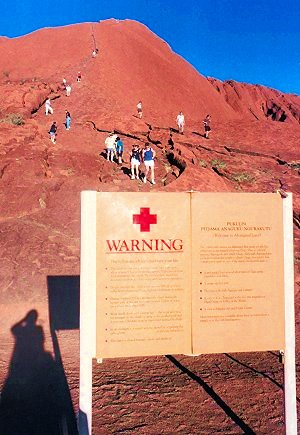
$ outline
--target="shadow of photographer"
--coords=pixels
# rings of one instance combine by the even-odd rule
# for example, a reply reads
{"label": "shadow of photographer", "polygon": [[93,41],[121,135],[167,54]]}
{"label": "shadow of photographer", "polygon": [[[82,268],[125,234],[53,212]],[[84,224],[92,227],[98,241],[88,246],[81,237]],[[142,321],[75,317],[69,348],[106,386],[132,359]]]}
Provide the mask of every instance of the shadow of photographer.
{"label": "shadow of photographer", "polygon": [[63,371],[58,362],[54,360],[51,354],[44,349],[45,338],[43,328],[38,322],[38,312],[34,309],[26,314],[24,318],[12,326],[11,331],[15,340],[14,347],[9,367],[9,372],[1,392],[0,411],[0,423],[1,433],[8,435],[49,435],[72,434],[76,431],[69,431],[69,408],[66,404],[66,394],[64,382],[62,377]]}

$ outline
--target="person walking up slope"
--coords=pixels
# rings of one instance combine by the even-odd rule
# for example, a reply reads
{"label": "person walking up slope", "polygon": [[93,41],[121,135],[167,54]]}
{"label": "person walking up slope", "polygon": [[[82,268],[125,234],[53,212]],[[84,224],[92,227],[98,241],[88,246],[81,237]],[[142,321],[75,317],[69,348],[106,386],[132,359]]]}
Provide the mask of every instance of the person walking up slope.
{"label": "person walking up slope", "polygon": [[112,161],[113,161],[115,150],[115,146],[117,135],[112,132],[106,139],[105,142],[107,153],[106,159]]}
{"label": "person walking up slope", "polygon": [[139,101],[137,105],[137,109],[138,117],[141,119],[143,115],[142,108],[142,101]]}
{"label": "person walking up slope", "polygon": [[66,96],[68,96],[69,97],[71,93],[72,88],[71,88],[70,84],[67,84],[65,88],[66,92]]}
{"label": "person walking up slope", "polygon": [[131,170],[131,179],[139,179],[139,169],[141,157],[140,152],[138,145],[133,145],[132,148],[132,150],[130,154]]}
{"label": "person walking up slope", "polygon": [[147,181],[147,176],[150,169],[151,172],[151,183],[155,185],[154,174],[154,159],[156,155],[156,152],[151,148],[149,143],[145,143],[145,147],[142,151],[142,156],[145,167],[145,171],[144,182],[145,184]]}
{"label": "person walking up slope", "polygon": [[124,146],[122,141],[119,136],[118,138],[117,136],[116,141],[116,156],[118,160],[118,163],[119,165],[122,164],[122,158],[124,150]]}
{"label": "person walking up slope", "polygon": [[66,116],[65,125],[67,130],[71,129],[70,128],[71,121],[71,117],[70,112],[66,110]]}
{"label": "person walking up slope", "polygon": [[211,117],[208,113],[203,121],[205,133],[204,132],[204,137],[208,139],[209,139],[209,134],[211,130],[210,124],[211,122]]}
{"label": "person walking up slope", "polygon": [[51,126],[49,131],[50,137],[50,139],[55,145],[56,141],[57,124],[55,121],[54,121]]}
{"label": "person walking up slope", "polygon": [[51,102],[49,98],[47,98],[47,100],[45,102],[45,114],[48,115],[48,113],[53,114],[53,109],[51,105]]}
{"label": "person walking up slope", "polygon": [[178,126],[178,129],[179,133],[183,134],[185,122],[185,119],[182,111],[181,110],[177,116],[176,121],[176,122]]}

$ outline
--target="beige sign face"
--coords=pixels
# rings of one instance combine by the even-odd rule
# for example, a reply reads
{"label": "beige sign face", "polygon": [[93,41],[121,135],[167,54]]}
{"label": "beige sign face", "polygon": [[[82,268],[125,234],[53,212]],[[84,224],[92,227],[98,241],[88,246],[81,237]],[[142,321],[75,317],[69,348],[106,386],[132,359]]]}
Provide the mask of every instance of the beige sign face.
{"label": "beige sign face", "polygon": [[282,198],[276,194],[196,194],[192,194],[192,264],[193,276],[192,317],[193,353],[212,353],[271,350],[284,348],[284,303],[283,280],[283,243]]}
{"label": "beige sign face", "polygon": [[96,352],[98,358],[138,356],[184,353],[214,353],[284,349],[283,239],[282,198],[277,194],[193,193],[98,193],[97,198],[97,267],[97,311]]}
{"label": "beige sign face", "polygon": [[174,193],[170,194],[118,193],[99,193],[97,205],[97,358],[130,356],[157,355],[171,353],[189,352],[191,348],[191,323],[190,202],[189,195]]}

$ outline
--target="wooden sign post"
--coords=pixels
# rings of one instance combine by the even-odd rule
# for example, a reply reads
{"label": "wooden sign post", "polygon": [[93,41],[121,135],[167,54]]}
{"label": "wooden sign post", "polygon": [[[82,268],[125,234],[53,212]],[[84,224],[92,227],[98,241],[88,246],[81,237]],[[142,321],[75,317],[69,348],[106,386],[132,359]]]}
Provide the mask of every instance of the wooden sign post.
{"label": "wooden sign post", "polygon": [[[91,434],[92,420],[92,359],[153,355],[213,353],[285,349],[285,386],[289,385],[289,395],[295,396],[293,381],[296,375],[293,371],[295,342],[291,329],[295,326],[290,310],[293,310],[293,276],[291,196],[283,200],[278,194],[224,193],[110,193],[82,192],[82,200],[80,340],[80,411],[79,420],[80,434]],[[295,435],[295,400],[288,398],[286,392],[286,422],[290,435]]]}

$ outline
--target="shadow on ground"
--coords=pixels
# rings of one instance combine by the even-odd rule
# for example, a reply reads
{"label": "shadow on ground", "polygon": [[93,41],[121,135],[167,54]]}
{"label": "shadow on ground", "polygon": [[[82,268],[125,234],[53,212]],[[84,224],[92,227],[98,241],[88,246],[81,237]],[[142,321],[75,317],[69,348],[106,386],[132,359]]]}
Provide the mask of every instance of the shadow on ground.
{"label": "shadow on ground", "polygon": [[0,405],[0,433],[7,435],[78,435],[76,420],[56,334],[56,330],[63,329],[72,329],[79,328],[79,277],[54,276],[47,279],[48,285],[50,330],[53,343],[54,357],[44,349],[45,337],[44,329],[38,322],[39,313],[34,309],[30,310],[23,318],[11,327],[11,332],[15,340],[14,347],[9,366],[8,374],[2,389]]}

